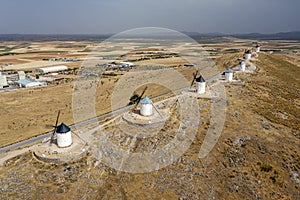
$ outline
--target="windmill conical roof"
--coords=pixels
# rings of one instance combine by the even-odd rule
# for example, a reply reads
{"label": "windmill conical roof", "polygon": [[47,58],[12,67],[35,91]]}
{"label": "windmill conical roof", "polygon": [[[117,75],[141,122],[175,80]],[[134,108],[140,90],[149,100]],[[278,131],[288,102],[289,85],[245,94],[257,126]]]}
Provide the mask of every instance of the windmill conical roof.
{"label": "windmill conical roof", "polygon": [[152,104],[152,100],[146,96],[139,102],[142,104]]}
{"label": "windmill conical roof", "polygon": [[206,82],[202,75],[200,77],[196,78],[196,82]]}
{"label": "windmill conical roof", "polygon": [[70,131],[71,130],[70,127],[69,127],[63,123],[60,124],[62,125],[59,125],[56,129],[56,133],[66,133]]}
{"label": "windmill conical roof", "polygon": [[228,69],[224,72],[227,73],[231,73],[234,72],[230,69]]}

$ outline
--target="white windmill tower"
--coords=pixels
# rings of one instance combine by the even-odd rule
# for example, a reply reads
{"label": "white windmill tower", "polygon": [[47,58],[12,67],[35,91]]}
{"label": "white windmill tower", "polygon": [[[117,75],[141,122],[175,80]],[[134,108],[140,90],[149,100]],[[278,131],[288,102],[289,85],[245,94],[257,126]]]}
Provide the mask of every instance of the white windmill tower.
{"label": "white windmill tower", "polygon": [[225,75],[226,81],[231,82],[233,79],[233,71],[231,69],[227,69],[225,72]]}
{"label": "white windmill tower", "polygon": [[245,71],[246,67],[246,63],[247,62],[244,61],[240,62],[240,69],[241,71]]}
{"label": "white windmill tower", "polygon": [[153,103],[151,99],[146,96],[140,101],[141,106],[140,110],[140,114],[144,116],[151,116],[153,113]]}
{"label": "white windmill tower", "polygon": [[252,55],[252,54],[251,50],[247,50],[245,53],[245,58],[246,60],[250,60]]}
{"label": "white windmill tower", "polygon": [[69,147],[72,143],[72,136],[70,127],[69,127],[63,123],[60,123],[62,124],[58,126],[56,130],[57,139],[57,143],[58,147]]}
{"label": "white windmill tower", "polygon": [[129,104],[136,104],[134,108],[135,109],[137,108],[139,104],[141,105],[140,108],[140,115],[147,117],[153,115],[153,107],[159,115],[159,116],[163,118],[163,117],[159,111],[153,103],[153,102],[150,98],[146,96],[143,99],[143,96],[145,93],[148,87],[146,86],[141,95],[135,95],[135,98],[129,100],[132,102]]}
{"label": "white windmill tower", "polygon": [[261,47],[258,43],[255,48],[255,52],[258,53],[260,52]]}
{"label": "white windmill tower", "polygon": [[197,94],[204,94],[206,90],[206,82],[202,75],[199,76],[201,77],[196,78],[196,90]]}

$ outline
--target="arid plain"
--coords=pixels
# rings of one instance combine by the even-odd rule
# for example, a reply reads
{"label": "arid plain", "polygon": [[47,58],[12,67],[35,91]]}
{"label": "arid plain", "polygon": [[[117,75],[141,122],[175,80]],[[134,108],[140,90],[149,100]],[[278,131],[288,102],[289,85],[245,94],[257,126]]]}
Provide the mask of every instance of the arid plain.
{"label": "arid plain", "polygon": [[[193,143],[183,156],[171,165],[153,172],[142,174],[134,174],[118,171],[102,163],[98,163],[94,155],[89,154],[83,158],[71,163],[49,164],[39,161],[29,152],[8,160],[0,169],[0,199],[134,199],[280,199],[297,199],[300,195],[300,146],[300,88],[300,44],[296,41],[277,41],[260,41],[263,51],[251,62],[258,68],[252,73],[236,73],[235,77],[240,80],[242,84],[225,83],[227,99],[226,119],[220,138],[210,154],[204,159],[198,159],[198,153],[210,123],[209,107],[203,107],[200,125]],[[61,110],[61,120],[70,125],[74,123],[72,103],[76,74],[69,74],[45,87],[0,92],[1,111],[0,132],[0,143],[1,147],[53,130],[52,126],[55,122],[57,111]],[[0,46],[0,66],[4,66],[4,70],[24,70],[34,75],[34,67],[64,64],[75,70],[86,64],[84,60],[89,57],[98,44],[94,42],[3,42]],[[97,52],[97,57],[101,56],[101,64],[124,61],[132,61],[138,66],[163,66],[174,69],[180,73],[190,82],[196,69],[190,66],[183,66],[190,61],[167,50],[167,46],[155,46],[151,48],[135,49],[136,43],[108,43]],[[226,37],[198,40],[208,57],[217,67],[219,72],[238,65],[246,50],[252,48],[256,41]],[[128,71],[107,71],[98,84],[95,104],[97,116],[111,111],[111,98],[116,84]],[[154,97],[170,92],[168,88],[155,84],[148,84],[147,96]],[[53,58],[76,58],[81,62],[70,63],[50,62],[42,59]],[[211,101],[200,99],[198,104],[210,106]],[[210,79],[209,69],[203,67],[203,73]],[[136,89],[135,93],[140,93],[146,84]],[[180,52],[180,46],[172,50]],[[155,57],[153,52],[157,54],[165,58]],[[130,103],[127,98],[123,103]],[[172,128],[169,122],[166,127]],[[138,150],[140,142],[135,146]],[[143,52],[136,55],[136,51]],[[124,49],[123,46],[132,48]]]}

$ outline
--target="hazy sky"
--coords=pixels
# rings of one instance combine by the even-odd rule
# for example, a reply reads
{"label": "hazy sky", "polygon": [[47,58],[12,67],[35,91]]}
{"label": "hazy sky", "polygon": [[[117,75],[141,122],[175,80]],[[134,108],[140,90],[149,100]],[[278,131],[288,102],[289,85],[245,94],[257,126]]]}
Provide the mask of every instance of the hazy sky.
{"label": "hazy sky", "polygon": [[173,29],[179,31],[199,32],[204,33],[212,32],[233,33],[249,33],[253,32],[268,33],[300,30],[300,0],[0,0],[0,33],[27,33],[40,34],[50,33],[59,34],[91,34],[114,33],[140,27],[161,27]]}

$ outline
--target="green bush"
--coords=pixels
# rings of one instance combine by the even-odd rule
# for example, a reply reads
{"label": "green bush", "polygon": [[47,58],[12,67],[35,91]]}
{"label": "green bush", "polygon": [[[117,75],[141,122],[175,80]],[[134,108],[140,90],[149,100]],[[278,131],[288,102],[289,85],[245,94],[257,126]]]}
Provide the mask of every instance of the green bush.
{"label": "green bush", "polygon": [[272,171],[273,167],[270,165],[266,164],[262,164],[260,167],[261,171],[268,172]]}

